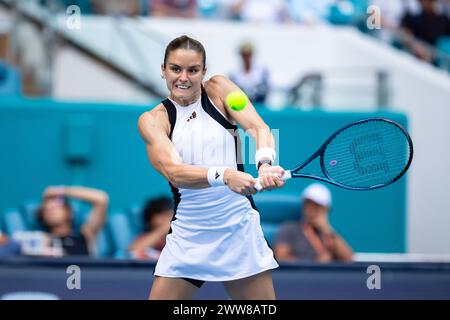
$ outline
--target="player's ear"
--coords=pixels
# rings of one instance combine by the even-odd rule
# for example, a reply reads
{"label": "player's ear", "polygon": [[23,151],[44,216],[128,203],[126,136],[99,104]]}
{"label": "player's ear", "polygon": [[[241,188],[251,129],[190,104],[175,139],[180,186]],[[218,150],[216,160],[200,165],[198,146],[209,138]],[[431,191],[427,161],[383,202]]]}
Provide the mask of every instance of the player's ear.
{"label": "player's ear", "polygon": [[161,64],[161,78],[164,79],[165,79],[165,68],[164,64]]}
{"label": "player's ear", "polygon": [[207,71],[206,65],[203,69],[203,75],[204,77]]}

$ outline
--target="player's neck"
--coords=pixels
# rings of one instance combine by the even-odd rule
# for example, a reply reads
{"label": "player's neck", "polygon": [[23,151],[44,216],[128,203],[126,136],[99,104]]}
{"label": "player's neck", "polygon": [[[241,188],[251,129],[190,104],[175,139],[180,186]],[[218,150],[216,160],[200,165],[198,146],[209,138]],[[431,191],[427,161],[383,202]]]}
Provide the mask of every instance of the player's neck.
{"label": "player's neck", "polygon": [[188,99],[180,99],[176,97],[173,96],[171,92],[169,98],[181,106],[187,106],[192,104],[199,100],[200,96],[200,93],[196,94]]}

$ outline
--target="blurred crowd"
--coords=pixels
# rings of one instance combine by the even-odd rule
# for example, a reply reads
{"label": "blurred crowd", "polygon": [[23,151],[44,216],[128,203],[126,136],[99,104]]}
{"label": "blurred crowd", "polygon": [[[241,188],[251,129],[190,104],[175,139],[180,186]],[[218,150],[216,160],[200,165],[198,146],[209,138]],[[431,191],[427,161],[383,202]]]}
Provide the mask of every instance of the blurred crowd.
{"label": "blurred crowd", "polygon": [[[317,24],[354,25],[362,31],[373,34],[383,40],[411,52],[419,58],[437,64],[436,58],[432,52],[440,37],[450,36],[450,0],[263,0],[155,0],[101,1],[91,0],[92,12],[98,14],[129,15],[142,15],[189,18],[225,19],[248,22]],[[370,26],[368,22],[371,18],[380,23],[376,27]],[[373,11],[370,6],[376,6],[379,11]],[[80,1],[71,1],[65,0],[65,2],[75,3]],[[85,4],[90,1],[81,1]]]}
{"label": "blurred crowd", "polygon": [[[52,257],[77,256],[93,257],[97,256],[95,252],[96,242],[100,232],[107,222],[107,215],[109,203],[109,197],[104,191],[96,189],[77,186],[49,186],[43,193],[41,202],[32,213],[37,224],[28,230],[22,230],[14,232],[8,236],[0,231],[0,258],[23,255],[30,256]],[[296,221],[287,221],[281,224],[274,240],[274,252],[278,260],[287,261],[314,261],[322,263],[337,261],[348,262],[352,261],[353,253],[352,249],[332,226],[329,221],[329,214],[332,202],[332,198],[330,190],[322,184],[314,183],[304,189],[299,199],[301,208]],[[156,261],[165,245],[166,236],[170,233],[170,224],[174,216],[174,206],[172,200],[166,196],[160,196],[147,200],[138,214],[140,218],[138,231],[134,238],[129,241],[126,254],[121,257],[143,260],[152,260]],[[73,200],[81,201],[88,205],[87,214],[81,223],[77,223],[75,215]]]}
{"label": "blurred crowd", "polygon": [[[445,69],[450,69],[450,0],[262,0],[112,0],[108,1],[92,0],[36,0],[63,13],[72,5],[78,5],[81,14],[136,17],[141,16],[164,17],[174,17],[184,19],[200,19],[225,20],[258,23],[273,23],[315,25],[323,24],[352,26],[393,46],[411,53],[418,58]],[[252,62],[254,49],[251,43],[241,46],[239,53],[242,59],[242,66],[237,70],[230,71],[229,76],[241,86],[255,104],[264,104],[266,96],[270,96],[270,70]],[[24,90],[31,95],[44,95],[50,91],[49,58],[45,48],[49,45],[38,44],[36,32],[23,28],[18,28],[16,37],[26,39],[25,45],[33,46],[34,50],[20,50],[25,64],[40,67],[28,68],[23,77],[36,79],[41,88],[34,90]],[[40,63],[32,63],[38,59]]]}
{"label": "blurred crowd", "polygon": [[263,1],[257,0],[112,0],[108,1],[90,0],[58,0],[66,7],[73,4],[79,6],[82,13],[135,16],[144,15],[163,17],[198,18],[225,19],[252,22],[297,23],[325,23],[329,21],[336,23],[352,23],[365,14],[368,0],[267,0]]}

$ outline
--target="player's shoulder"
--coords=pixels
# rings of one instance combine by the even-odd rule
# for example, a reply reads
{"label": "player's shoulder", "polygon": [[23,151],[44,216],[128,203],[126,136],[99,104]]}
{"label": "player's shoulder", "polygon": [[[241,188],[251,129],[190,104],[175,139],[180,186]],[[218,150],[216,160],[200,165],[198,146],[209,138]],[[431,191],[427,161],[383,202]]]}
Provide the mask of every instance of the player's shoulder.
{"label": "player's shoulder", "polygon": [[168,119],[167,111],[166,110],[162,103],[161,103],[156,106],[150,110],[146,111],[139,116],[138,123],[138,127],[141,132],[145,132],[150,128],[155,129],[160,128],[165,131],[167,131]]}
{"label": "player's shoulder", "polygon": [[165,108],[162,103],[159,104],[151,109],[146,111],[140,115],[139,120],[139,124],[143,122],[145,123],[164,120],[164,118],[167,118],[167,112]]}
{"label": "player's shoulder", "polygon": [[206,81],[204,83],[204,87],[209,97],[219,97],[223,98],[226,94],[226,92],[228,92],[234,88],[235,87],[236,87],[234,83],[227,77],[226,76],[217,74],[213,76]]}
{"label": "player's shoulder", "polygon": [[211,87],[220,86],[220,87],[228,85],[231,81],[228,77],[224,75],[216,74],[209,78],[204,84],[205,88],[207,87]]}

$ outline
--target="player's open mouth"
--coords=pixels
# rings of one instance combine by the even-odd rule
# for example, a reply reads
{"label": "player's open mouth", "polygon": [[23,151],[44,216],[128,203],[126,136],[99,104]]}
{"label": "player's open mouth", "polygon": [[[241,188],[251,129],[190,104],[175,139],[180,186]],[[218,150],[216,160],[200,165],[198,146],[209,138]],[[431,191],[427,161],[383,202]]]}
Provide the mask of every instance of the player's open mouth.
{"label": "player's open mouth", "polygon": [[190,86],[184,85],[174,85],[179,89],[186,90],[190,88]]}

